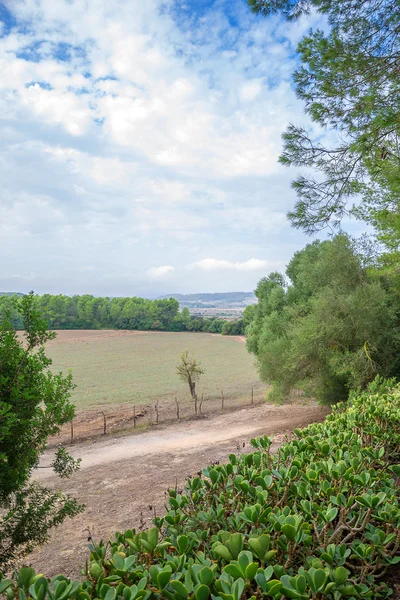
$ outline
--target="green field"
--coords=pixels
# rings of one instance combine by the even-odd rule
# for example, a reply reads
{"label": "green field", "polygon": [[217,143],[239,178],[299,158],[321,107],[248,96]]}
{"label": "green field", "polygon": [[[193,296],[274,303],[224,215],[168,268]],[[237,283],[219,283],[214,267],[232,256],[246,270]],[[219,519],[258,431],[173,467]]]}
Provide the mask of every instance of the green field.
{"label": "green field", "polygon": [[264,387],[259,380],[254,364],[254,357],[247,352],[243,339],[204,333],[174,333],[119,331],[59,331],[56,339],[46,345],[47,354],[53,361],[53,372],[72,370],[74,381],[77,386],[71,397],[78,409],[93,408],[100,405],[122,403],[152,404],[157,400],[173,400],[175,396],[180,400],[189,397],[185,385],[176,375],[175,368],[181,354],[185,349],[194,354],[200,360],[205,371],[198,386],[198,392],[206,399],[220,397],[222,389],[226,398],[249,398],[252,385],[259,397]]}

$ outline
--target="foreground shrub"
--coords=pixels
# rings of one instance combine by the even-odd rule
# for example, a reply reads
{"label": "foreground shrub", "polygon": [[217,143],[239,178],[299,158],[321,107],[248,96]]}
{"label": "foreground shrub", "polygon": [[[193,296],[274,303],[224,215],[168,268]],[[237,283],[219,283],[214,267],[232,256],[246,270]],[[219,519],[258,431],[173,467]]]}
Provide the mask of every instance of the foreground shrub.
{"label": "foreground shrub", "polygon": [[271,440],[265,437],[251,441],[255,452],[244,456],[231,455],[228,464],[210,466],[197,476],[188,480],[184,491],[170,489],[166,516],[154,521],[155,528],[139,533],[131,530],[117,534],[111,542],[92,546],[84,582],[73,582],[60,575],[50,581],[29,568],[22,569],[14,580],[0,581],[0,591],[5,591],[9,599],[64,600],[71,598],[78,600],[151,600],[162,598],[169,600],[231,600],[268,598],[279,600],[286,598],[302,599],[383,598],[390,594],[382,578],[389,566],[399,562],[400,526],[399,492],[398,488],[400,440],[400,387],[390,390],[379,382],[367,392],[351,398],[347,404],[337,405],[325,421],[295,432],[295,439],[285,444],[274,456],[270,452]]}
{"label": "foreground shrub", "polygon": [[[32,483],[30,477],[46,446],[48,437],[57,434],[62,426],[74,417],[74,407],[70,402],[70,393],[73,388],[71,373],[65,377],[61,374],[54,375],[48,370],[52,362],[45,354],[45,343],[55,338],[55,333],[49,331],[36,306],[34,296],[30,293],[20,299],[12,299],[14,309],[24,328],[23,338],[19,336],[12,322],[11,313],[0,317],[0,569],[7,569],[38,545],[48,540],[51,528],[61,523],[68,517],[73,517],[83,509],[74,498],[43,486],[36,482]],[[61,446],[51,466],[60,477],[69,477],[79,466],[79,460],[75,461]]]}

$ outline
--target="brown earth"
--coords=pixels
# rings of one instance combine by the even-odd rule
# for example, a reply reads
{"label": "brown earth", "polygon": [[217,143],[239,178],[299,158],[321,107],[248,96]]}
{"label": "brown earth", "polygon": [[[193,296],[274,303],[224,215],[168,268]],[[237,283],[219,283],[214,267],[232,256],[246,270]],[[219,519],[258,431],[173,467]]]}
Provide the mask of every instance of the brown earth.
{"label": "brown earth", "polygon": [[[131,433],[135,433],[135,430],[143,431],[154,425],[169,425],[177,423],[177,408],[181,420],[195,418],[194,405],[193,401],[182,401],[177,404],[170,400],[157,404],[157,413],[154,405],[148,404],[135,406],[127,403],[100,406],[93,409],[78,411],[72,423],[68,423],[62,427],[59,434],[50,438],[48,443],[49,447],[67,444],[81,442],[104,436],[104,431],[113,436]],[[209,399],[200,400],[198,404],[198,414],[207,417],[222,414],[252,406],[251,401],[251,394],[247,397],[229,398],[223,397],[224,406],[222,410],[221,400]],[[255,389],[253,395],[253,405],[265,404],[265,390]]]}
{"label": "brown earth", "polygon": [[393,589],[393,594],[390,598],[393,600],[400,600],[400,569],[398,565],[395,565],[390,568],[387,574],[384,578],[384,580],[389,587]]}
{"label": "brown earth", "polygon": [[140,335],[151,335],[155,332],[147,331],[125,330],[59,330],[61,331],[56,331],[57,337],[46,344],[50,347],[58,345],[63,345],[73,343],[80,343],[83,341],[91,341],[101,339],[106,339],[137,336]]}
{"label": "brown earth", "polygon": [[[73,446],[69,449],[74,456],[82,458],[81,470],[68,481],[61,481],[61,487],[86,505],[86,510],[76,518],[65,523],[54,531],[50,543],[32,554],[27,561],[37,570],[51,577],[60,572],[72,577],[79,577],[79,570],[88,556],[87,539],[89,529],[95,541],[109,538],[115,531],[149,526],[154,515],[163,515],[166,491],[169,487],[182,486],[186,478],[214,461],[225,461],[231,452],[250,452],[249,439],[262,434],[274,435],[274,448],[278,447],[294,428],[304,426],[311,422],[323,420],[329,409],[314,404],[277,406],[264,404],[212,417],[188,420],[165,427],[158,426],[144,433],[111,439],[107,438]],[[37,470],[34,476],[50,487],[58,487],[60,482],[49,469]],[[48,450],[43,458],[41,467],[49,464],[54,451]]]}

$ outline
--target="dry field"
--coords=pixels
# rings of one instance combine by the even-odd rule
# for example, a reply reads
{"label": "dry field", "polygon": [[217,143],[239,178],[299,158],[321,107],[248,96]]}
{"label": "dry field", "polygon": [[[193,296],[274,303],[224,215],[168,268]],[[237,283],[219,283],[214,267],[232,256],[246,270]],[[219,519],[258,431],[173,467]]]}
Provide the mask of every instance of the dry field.
{"label": "dry field", "polygon": [[56,339],[47,344],[47,353],[53,361],[53,372],[66,371],[71,368],[76,388],[71,397],[78,411],[118,404],[153,405],[157,399],[160,403],[167,401],[174,403],[174,396],[180,401],[190,403],[186,387],[178,378],[174,370],[180,355],[185,350],[195,354],[205,369],[198,390],[208,400],[220,398],[222,389],[227,399],[249,398],[252,386],[259,395],[265,388],[258,379],[253,357],[247,352],[243,338],[239,338],[202,333],[173,333],[102,330],[98,331],[58,331]]}

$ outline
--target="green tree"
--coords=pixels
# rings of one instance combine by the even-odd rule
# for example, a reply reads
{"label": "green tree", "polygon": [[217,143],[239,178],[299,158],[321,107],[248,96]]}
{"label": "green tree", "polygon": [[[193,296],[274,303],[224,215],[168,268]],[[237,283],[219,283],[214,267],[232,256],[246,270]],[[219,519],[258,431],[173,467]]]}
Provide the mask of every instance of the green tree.
{"label": "green tree", "polygon": [[188,384],[189,388],[190,394],[195,404],[195,411],[197,414],[197,403],[198,399],[196,389],[196,384],[199,380],[201,375],[205,373],[205,371],[201,366],[200,362],[194,357],[190,356],[187,350],[181,354],[180,361],[176,367],[176,372],[181,380]]}
{"label": "green tree", "polygon": [[[0,506],[1,510],[0,525],[0,569],[4,569],[9,563],[31,551],[33,547],[47,540],[49,529],[81,511],[83,507],[74,499],[30,481],[30,476],[45,448],[48,436],[58,433],[62,425],[74,417],[74,407],[69,403],[70,392],[73,387],[72,376],[52,375],[48,370],[52,361],[45,356],[44,343],[56,336],[49,331],[36,305],[33,292],[14,303],[16,310],[22,318],[25,332],[24,339],[18,336],[9,314],[2,317],[0,329]],[[75,461],[60,447],[52,466],[61,477],[68,476],[78,468],[79,461]]]}
{"label": "green tree", "polygon": [[245,325],[243,319],[238,319],[240,320],[229,321],[225,321],[221,331],[222,335],[232,335],[236,336],[239,335],[243,335],[245,332]]}
{"label": "green tree", "polygon": [[[400,12],[398,3],[390,0],[247,0],[253,11],[266,15],[281,13],[288,19],[295,19],[302,15],[316,11],[326,16],[330,32],[310,31],[301,41],[298,48],[301,66],[293,73],[297,96],[304,101],[306,111],[321,128],[330,130],[329,143],[321,142],[320,131],[311,136],[306,127],[290,125],[284,136],[284,149],[280,159],[283,164],[315,169],[318,177],[301,175],[293,184],[298,196],[296,206],[289,216],[294,227],[313,233],[331,224],[338,225],[346,214],[351,213],[372,223],[377,229],[381,240],[398,253],[400,238],[400,179],[399,175],[400,147],[399,141],[400,125]],[[348,204],[350,198],[363,200],[356,208]]]}
{"label": "green tree", "polygon": [[323,403],[327,403],[345,399],[352,388],[364,388],[378,374],[387,377],[400,376],[400,340],[398,332],[398,303],[389,282],[383,277],[368,272],[352,241],[346,235],[339,235],[330,241],[312,243],[294,256],[287,268],[287,281],[274,273],[260,281],[256,291],[258,302],[254,312],[254,317],[248,328],[247,348],[256,355],[261,378],[273,386],[273,397],[283,400],[292,388],[300,388]]}
{"label": "green tree", "polygon": [[246,306],[246,307],[243,312],[243,321],[245,329],[249,324],[250,324],[254,317],[255,307],[254,303],[250,305]]}
{"label": "green tree", "polygon": [[213,319],[209,329],[209,332],[214,333],[221,333],[223,327],[225,322],[223,319],[216,318],[214,319]]}

